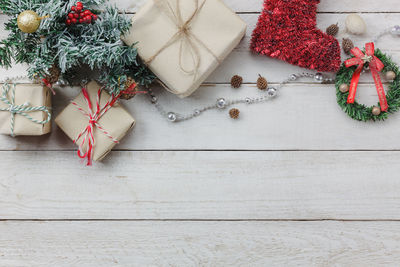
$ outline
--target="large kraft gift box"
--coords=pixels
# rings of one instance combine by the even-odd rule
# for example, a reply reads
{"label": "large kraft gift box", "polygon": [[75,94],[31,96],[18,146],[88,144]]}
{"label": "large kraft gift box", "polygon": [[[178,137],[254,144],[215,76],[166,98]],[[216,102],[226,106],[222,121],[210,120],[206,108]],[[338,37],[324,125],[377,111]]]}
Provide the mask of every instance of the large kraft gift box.
{"label": "large kraft gift box", "polygon": [[[99,125],[113,138],[120,141],[135,124],[135,120],[117,101],[98,121]],[[77,107],[71,103],[59,114],[55,120],[56,124],[62,129],[71,140],[75,140],[89,124],[89,120]],[[115,142],[95,126],[93,133],[93,135],[95,142],[92,159],[95,161],[101,161],[112,149],[116,144]],[[93,81],[87,85],[87,90],[93,109],[96,109],[97,95],[98,91],[101,87],[97,82]],[[72,101],[84,110],[88,110],[88,106],[82,92]],[[100,97],[100,107],[102,107],[110,100],[110,96],[107,92],[103,90]],[[77,145],[81,144],[84,137],[83,135],[75,141]]]}
{"label": "large kraft gift box", "polygon": [[246,31],[246,23],[220,0],[149,0],[133,18],[131,30],[121,39],[128,45],[136,44],[140,58],[146,63],[151,71],[159,78],[169,91],[181,97],[186,97],[193,93],[232,51],[239,43]]}
{"label": "large kraft gift box", "polygon": [[[44,111],[33,111],[25,112],[23,108],[20,112],[24,112],[34,120],[44,122],[48,120],[48,122],[44,124],[34,122],[23,115],[17,114],[14,115],[14,119],[13,132],[12,129],[12,113],[9,111],[0,111],[0,132],[1,134],[17,136],[38,136],[48,134],[51,130],[51,123],[48,119],[48,114]],[[11,102],[14,88],[15,90],[14,107],[26,104],[28,109],[31,107],[42,107],[47,109],[51,113],[52,100],[51,102],[52,95],[49,88],[36,84],[16,84],[15,89],[13,84],[8,84],[10,89],[7,94],[7,100]],[[2,101],[0,101],[0,109],[8,109],[9,105]],[[0,89],[4,90],[3,84],[1,84]]]}

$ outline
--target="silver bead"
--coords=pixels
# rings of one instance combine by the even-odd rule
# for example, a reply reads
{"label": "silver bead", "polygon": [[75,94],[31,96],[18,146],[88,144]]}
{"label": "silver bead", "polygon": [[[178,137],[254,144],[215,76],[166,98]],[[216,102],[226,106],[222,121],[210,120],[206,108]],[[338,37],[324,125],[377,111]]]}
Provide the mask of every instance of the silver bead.
{"label": "silver bead", "polygon": [[267,95],[270,97],[275,97],[277,94],[277,90],[274,88],[269,88],[267,91]]}
{"label": "silver bead", "polygon": [[400,36],[400,26],[398,25],[397,25],[393,27],[390,32],[391,32],[391,34],[395,35]]}
{"label": "silver bead", "polygon": [[55,84],[58,86],[66,86],[68,84],[67,81],[66,81],[63,79],[59,79]]}
{"label": "silver bead", "polygon": [[294,74],[293,73],[290,77],[290,80],[293,81],[297,80],[297,76]]}
{"label": "silver bead", "polygon": [[246,104],[251,104],[252,103],[252,99],[247,97],[245,100]]}
{"label": "silver bead", "polygon": [[197,109],[193,111],[195,112],[194,113],[193,112],[194,116],[199,116],[201,113],[201,111]]}
{"label": "silver bead", "polygon": [[177,115],[175,113],[171,112],[170,111],[167,115],[167,119],[171,122],[176,122],[177,118]]}
{"label": "silver bead", "polygon": [[82,87],[86,87],[86,85],[90,82],[86,79],[83,79],[80,83],[80,84]]}
{"label": "silver bead", "polygon": [[154,104],[156,104],[158,101],[157,97],[153,96],[151,98],[151,102]]}
{"label": "silver bead", "polygon": [[322,73],[316,73],[314,77],[315,81],[318,82],[323,82],[324,81],[324,77]]}
{"label": "silver bead", "polygon": [[221,98],[217,100],[217,108],[222,109],[224,109],[226,107],[226,103],[227,104],[225,99],[223,98]]}

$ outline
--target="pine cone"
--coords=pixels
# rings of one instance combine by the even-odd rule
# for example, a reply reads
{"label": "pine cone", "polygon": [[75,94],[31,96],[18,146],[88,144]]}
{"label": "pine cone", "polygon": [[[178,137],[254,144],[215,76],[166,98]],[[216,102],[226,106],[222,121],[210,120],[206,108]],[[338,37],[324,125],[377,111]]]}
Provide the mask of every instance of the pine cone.
{"label": "pine cone", "polygon": [[344,51],[346,54],[350,54],[351,51],[354,47],[354,45],[352,41],[350,40],[352,39],[344,38],[342,42],[342,47]]}
{"label": "pine cone", "polygon": [[260,74],[259,77],[257,81],[257,85],[258,89],[263,90],[267,89],[268,85],[268,83],[266,79],[267,78],[262,77]]}
{"label": "pine cone", "polygon": [[234,88],[238,88],[242,85],[243,79],[241,76],[237,75],[236,75],[232,77],[231,82],[231,86]]}
{"label": "pine cone", "polygon": [[135,81],[135,80],[130,77],[129,76],[127,80],[125,83],[125,87],[120,97],[121,99],[128,100],[132,99],[136,94],[137,85]]}
{"label": "pine cone", "polygon": [[335,36],[338,34],[339,30],[338,24],[333,24],[329,26],[326,30],[326,32],[328,35]]}
{"label": "pine cone", "polygon": [[46,75],[45,79],[51,84],[53,84],[57,82],[58,81],[61,74],[61,70],[55,65],[53,65],[48,71],[49,75]]}
{"label": "pine cone", "polygon": [[230,110],[229,113],[230,117],[233,119],[238,119],[240,114],[240,110],[235,108],[234,108]]}

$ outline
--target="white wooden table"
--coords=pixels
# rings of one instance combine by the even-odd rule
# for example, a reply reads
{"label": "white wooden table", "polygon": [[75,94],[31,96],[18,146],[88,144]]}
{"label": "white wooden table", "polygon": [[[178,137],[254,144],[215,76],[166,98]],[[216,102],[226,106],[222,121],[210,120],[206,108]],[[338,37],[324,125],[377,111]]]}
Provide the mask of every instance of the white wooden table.
{"label": "white wooden table", "polygon": [[[71,141],[56,126],[50,136],[39,138],[20,138],[0,137],[0,266],[285,266],[380,266],[399,266],[400,255],[400,114],[393,115],[386,123],[358,123],[348,118],[337,106],[334,87],[301,81],[283,89],[277,99],[265,104],[238,107],[242,110],[240,121],[229,120],[227,112],[212,111],[195,120],[173,125],[161,118],[142,95],[125,104],[138,121],[137,126],[105,161],[90,168],[80,164]],[[223,64],[190,99],[181,100],[161,90],[157,90],[162,103],[178,111],[187,111],[215,100],[220,96],[235,98],[259,94],[255,82],[259,72],[275,84],[301,69],[282,62],[250,54],[248,49],[250,36],[262,7],[262,0],[224,0],[249,24],[247,37]],[[352,38],[359,47],[386,27],[400,23],[398,0],[323,0],[319,6],[318,25],[322,29],[337,21],[342,29],[347,12],[361,12],[368,25],[368,32],[365,36]],[[378,101],[371,77],[364,78],[358,94],[364,103],[372,104]],[[376,44],[400,63],[400,40],[389,37]],[[54,100],[55,114],[78,92],[76,87],[59,92]],[[228,83],[233,74],[243,75],[246,84],[239,90],[232,90]],[[131,14],[136,10],[131,0],[119,0],[117,4]],[[24,74],[24,67],[17,66],[11,70],[2,71],[0,76]],[[6,35],[2,26],[0,36]],[[1,14],[0,21],[7,19]],[[346,35],[341,31],[340,39]]]}

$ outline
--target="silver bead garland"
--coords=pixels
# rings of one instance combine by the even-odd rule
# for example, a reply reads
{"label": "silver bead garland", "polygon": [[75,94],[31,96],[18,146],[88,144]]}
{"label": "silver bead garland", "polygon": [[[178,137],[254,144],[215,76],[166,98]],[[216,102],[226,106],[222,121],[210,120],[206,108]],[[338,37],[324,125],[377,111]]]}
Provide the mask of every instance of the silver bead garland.
{"label": "silver bead garland", "polygon": [[379,39],[384,36],[388,34],[389,34],[395,37],[400,37],[400,25],[395,25],[395,26],[388,28],[381,32],[377,35],[374,37],[373,41],[374,43],[378,42]]}
{"label": "silver bead garland", "polygon": [[26,76],[20,75],[22,76],[8,77],[7,77],[2,80],[0,80],[0,83],[8,83],[6,82],[10,83],[14,82],[28,79],[28,77]]}
{"label": "silver bead garland", "polygon": [[264,96],[256,97],[247,97],[243,99],[231,100],[224,98],[218,98],[215,103],[193,110],[193,112],[187,114],[183,114],[171,111],[166,111],[166,109],[159,103],[157,98],[154,94],[150,88],[149,93],[151,103],[154,105],[159,113],[170,122],[174,123],[189,120],[199,116],[203,113],[210,110],[220,109],[224,109],[231,106],[239,104],[254,104],[266,102],[271,99],[275,98],[278,94],[279,89],[280,89],[287,84],[295,81],[301,78],[310,78],[320,83],[333,83],[334,79],[325,77],[322,73],[315,73],[303,73],[291,74],[287,79],[283,81],[275,87],[268,87]]}

